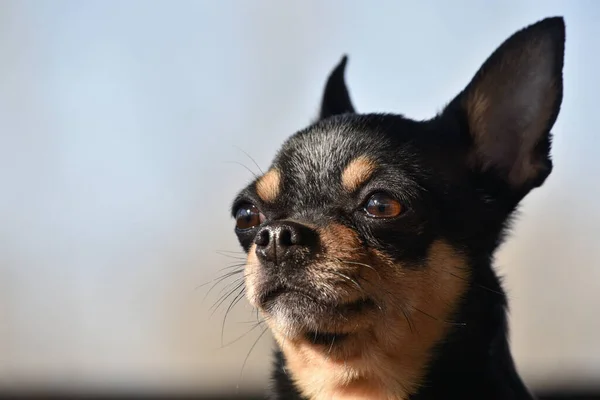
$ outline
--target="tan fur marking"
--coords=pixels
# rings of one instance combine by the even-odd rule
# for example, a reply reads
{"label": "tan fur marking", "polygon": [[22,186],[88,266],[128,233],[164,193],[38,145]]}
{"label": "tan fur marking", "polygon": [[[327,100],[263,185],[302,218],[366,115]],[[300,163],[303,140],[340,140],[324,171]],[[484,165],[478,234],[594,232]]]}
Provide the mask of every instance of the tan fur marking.
{"label": "tan fur marking", "polygon": [[329,257],[333,258],[352,259],[360,256],[360,254],[365,249],[361,247],[361,243],[357,232],[343,225],[335,223],[328,224],[328,226],[318,229],[320,239],[324,254]]}
{"label": "tan fur marking", "polygon": [[268,203],[274,201],[278,196],[280,191],[281,181],[281,177],[280,172],[276,169],[271,169],[260,178],[256,183],[256,190],[257,194],[263,201]]}
{"label": "tan fur marking", "polygon": [[342,173],[341,178],[342,185],[347,192],[352,192],[356,190],[368,180],[374,172],[376,168],[376,163],[365,156],[359,156],[349,163]]}
{"label": "tan fur marking", "polygon": [[244,269],[244,276],[245,282],[246,296],[252,306],[257,307],[256,299],[257,281],[257,276],[260,272],[260,268],[259,261],[256,255],[256,244],[252,244],[250,248],[247,256],[246,265]]}
{"label": "tan fur marking", "polygon": [[337,258],[367,265],[372,268],[362,267],[358,264],[338,263],[336,269],[350,275],[354,273],[360,275],[364,289],[381,308],[360,316],[339,329],[353,334],[338,346],[315,346],[301,339],[285,337],[284,331],[271,320],[267,321],[287,361],[287,371],[305,396],[314,400],[337,399],[341,400],[356,399],[380,399],[403,400],[416,391],[421,383],[432,355],[432,347],[442,340],[453,326],[450,322],[460,300],[466,291],[468,275],[466,260],[459,252],[443,241],[438,241],[431,246],[426,264],[417,268],[407,268],[400,265],[394,265],[388,257],[375,250],[368,250],[360,247],[355,232],[340,225],[332,225],[321,231],[325,257]]}

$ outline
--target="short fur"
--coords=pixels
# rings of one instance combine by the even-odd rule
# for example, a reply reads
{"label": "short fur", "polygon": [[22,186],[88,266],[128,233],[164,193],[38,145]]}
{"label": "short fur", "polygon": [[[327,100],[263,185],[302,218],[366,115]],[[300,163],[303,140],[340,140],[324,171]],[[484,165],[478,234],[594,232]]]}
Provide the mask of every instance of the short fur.
{"label": "short fur", "polygon": [[[550,157],[551,131],[561,105],[565,29],[562,17],[547,18],[514,34],[491,55],[465,89],[436,116],[423,122],[391,114],[356,114],[344,81],[345,56],[329,77],[317,122],[286,140],[268,172],[240,192],[233,205],[233,215],[246,224],[235,229],[248,258],[245,273],[247,296],[251,304],[259,309],[277,342],[271,399],[532,399],[516,370],[507,339],[506,297],[492,265],[494,252],[503,239],[510,218],[524,195],[543,184],[553,168]],[[260,214],[260,218],[249,218],[247,209]]]}

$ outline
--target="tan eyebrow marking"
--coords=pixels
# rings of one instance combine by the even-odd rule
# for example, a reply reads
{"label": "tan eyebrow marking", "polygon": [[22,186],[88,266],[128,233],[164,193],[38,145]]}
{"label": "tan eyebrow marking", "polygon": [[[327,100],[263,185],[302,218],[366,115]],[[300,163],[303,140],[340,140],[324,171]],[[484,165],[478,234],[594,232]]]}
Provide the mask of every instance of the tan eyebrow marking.
{"label": "tan eyebrow marking", "polygon": [[369,179],[375,171],[377,166],[374,161],[365,156],[359,156],[350,162],[343,171],[341,177],[342,186],[349,192],[353,192],[357,189]]}
{"label": "tan eyebrow marking", "polygon": [[278,196],[280,192],[281,178],[280,172],[276,169],[270,169],[270,170],[261,177],[260,177],[256,183],[256,191],[258,196],[265,202],[273,202]]}

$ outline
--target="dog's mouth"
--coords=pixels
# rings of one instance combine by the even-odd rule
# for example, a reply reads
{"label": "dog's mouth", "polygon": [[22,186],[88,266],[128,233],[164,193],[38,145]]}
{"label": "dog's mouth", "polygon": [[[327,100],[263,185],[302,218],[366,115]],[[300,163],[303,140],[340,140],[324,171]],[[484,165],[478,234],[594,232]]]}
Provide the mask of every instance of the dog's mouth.
{"label": "dog's mouth", "polygon": [[313,293],[307,290],[291,287],[278,286],[265,292],[260,298],[260,303],[262,308],[267,310],[272,307],[275,302],[285,302],[287,299],[294,300],[304,299],[306,301],[311,302],[325,311],[329,310],[343,314],[359,313],[365,309],[375,305],[371,299],[365,297],[350,301],[342,302],[329,300],[322,298],[319,294]]}
{"label": "dog's mouth", "polygon": [[260,307],[267,313],[280,318],[288,332],[292,327],[294,332],[308,342],[315,345],[326,345],[331,346],[342,342],[352,334],[362,316],[375,307],[375,302],[367,297],[343,301],[330,299],[318,293],[302,288],[278,286],[265,292],[259,299]]}
{"label": "dog's mouth", "polygon": [[318,345],[332,346],[337,343],[338,344],[342,342],[351,335],[348,333],[336,333],[314,332],[309,332],[304,333],[304,339],[311,343],[311,344]]}
{"label": "dog's mouth", "polygon": [[299,297],[318,303],[319,303],[318,296],[313,293],[309,291],[297,288],[290,288],[283,286],[278,286],[270,289],[264,292],[260,297],[259,303],[263,309],[268,309],[273,306],[276,301],[283,296],[288,295]]}

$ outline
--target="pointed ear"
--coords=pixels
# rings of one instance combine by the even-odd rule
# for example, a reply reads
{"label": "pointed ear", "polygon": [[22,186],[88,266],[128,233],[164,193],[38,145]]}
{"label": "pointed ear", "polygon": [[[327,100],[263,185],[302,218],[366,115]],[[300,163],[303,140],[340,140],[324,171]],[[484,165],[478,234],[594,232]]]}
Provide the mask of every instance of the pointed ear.
{"label": "pointed ear", "polygon": [[331,73],[327,81],[322,99],[320,112],[318,120],[324,119],[334,115],[349,113],[354,113],[355,111],[350,98],[348,90],[346,86],[344,75],[348,58],[345,54],[339,63]]}
{"label": "pointed ear", "polygon": [[493,170],[515,190],[529,190],[542,184],[553,168],[550,156],[551,129],[557,117],[562,100],[563,89],[562,74],[564,56],[565,26],[562,18],[555,17],[542,20],[519,31],[504,42],[487,60],[464,91],[454,101],[454,106],[458,106],[467,123],[471,139],[469,154],[470,166],[482,171]]}

